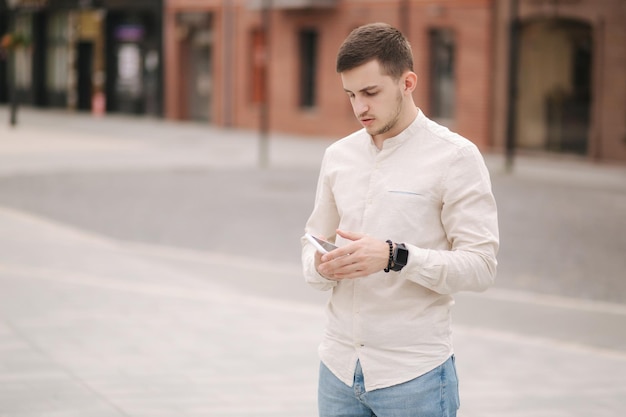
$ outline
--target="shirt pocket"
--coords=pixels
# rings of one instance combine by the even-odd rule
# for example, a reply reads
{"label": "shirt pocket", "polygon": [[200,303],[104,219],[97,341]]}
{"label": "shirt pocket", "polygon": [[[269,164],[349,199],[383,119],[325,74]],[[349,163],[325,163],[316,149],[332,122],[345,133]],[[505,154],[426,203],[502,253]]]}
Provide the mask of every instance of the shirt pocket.
{"label": "shirt pocket", "polygon": [[386,207],[385,211],[390,222],[389,227],[399,234],[398,238],[403,238],[408,241],[414,241],[417,233],[418,236],[428,230],[432,230],[432,227],[441,228],[441,204],[439,200],[429,192],[421,190],[413,190],[405,188],[389,188],[384,194],[384,204]]}

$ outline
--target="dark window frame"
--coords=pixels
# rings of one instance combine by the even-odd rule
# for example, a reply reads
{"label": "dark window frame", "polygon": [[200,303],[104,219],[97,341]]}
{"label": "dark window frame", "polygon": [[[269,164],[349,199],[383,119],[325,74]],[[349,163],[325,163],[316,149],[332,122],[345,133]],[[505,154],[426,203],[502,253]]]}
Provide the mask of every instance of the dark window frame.
{"label": "dark window frame", "polygon": [[300,62],[299,81],[299,104],[300,108],[308,109],[316,107],[317,103],[317,71],[319,55],[319,31],[315,28],[302,28],[298,34],[298,41]]}
{"label": "dark window frame", "polygon": [[456,113],[456,92],[457,88],[456,65],[456,35],[453,29],[445,27],[438,27],[429,29],[428,36],[429,42],[430,64],[430,72],[429,95],[431,117],[437,119],[454,120]]}

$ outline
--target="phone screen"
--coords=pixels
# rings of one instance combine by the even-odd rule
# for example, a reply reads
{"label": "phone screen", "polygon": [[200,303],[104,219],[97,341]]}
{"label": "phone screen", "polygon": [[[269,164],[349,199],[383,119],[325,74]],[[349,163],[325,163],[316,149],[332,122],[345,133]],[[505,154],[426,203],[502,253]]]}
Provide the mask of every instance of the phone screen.
{"label": "phone screen", "polygon": [[331,243],[314,237],[315,240],[325,249],[330,252],[331,251],[337,248],[337,246],[336,246]]}
{"label": "phone screen", "polygon": [[336,246],[331,243],[324,240],[318,238],[307,233],[307,237],[318,249],[322,248],[324,253],[329,252],[337,248],[337,246]]}

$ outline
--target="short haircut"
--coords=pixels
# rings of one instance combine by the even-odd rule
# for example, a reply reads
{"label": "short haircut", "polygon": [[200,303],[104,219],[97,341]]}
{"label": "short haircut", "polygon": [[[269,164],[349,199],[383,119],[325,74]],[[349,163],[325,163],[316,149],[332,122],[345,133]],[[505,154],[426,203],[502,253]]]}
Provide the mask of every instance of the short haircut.
{"label": "short haircut", "polygon": [[337,55],[336,70],[339,73],[350,70],[374,60],[378,60],[385,74],[397,80],[405,71],[413,71],[413,60],[411,47],[409,43],[399,30],[385,23],[372,23],[354,29],[343,42]]}

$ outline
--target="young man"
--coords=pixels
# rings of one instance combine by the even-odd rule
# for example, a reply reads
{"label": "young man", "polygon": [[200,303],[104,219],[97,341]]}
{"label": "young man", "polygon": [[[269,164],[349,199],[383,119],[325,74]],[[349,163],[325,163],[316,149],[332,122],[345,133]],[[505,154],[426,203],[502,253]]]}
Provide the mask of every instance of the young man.
{"label": "young man", "polygon": [[335,242],[340,247],[322,256],[304,237],[302,257],[305,280],[317,290],[333,290],[327,309],[328,324],[319,351],[321,360],[318,398],[319,416],[433,417],[455,416],[459,406],[458,389],[451,337],[451,308],[454,302],[451,294],[463,290],[484,290],[494,282],[498,244],[497,212],[488,172],[480,153],[471,142],[428,119],[415,105],[412,96],[418,80],[413,68],[411,47],[400,32],[387,24],[371,24],[355,29],[342,44],[337,57],[337,69],[356,116],[364,128],[331,145],[323,157],[313,211],[305,227],[306,232]]}

